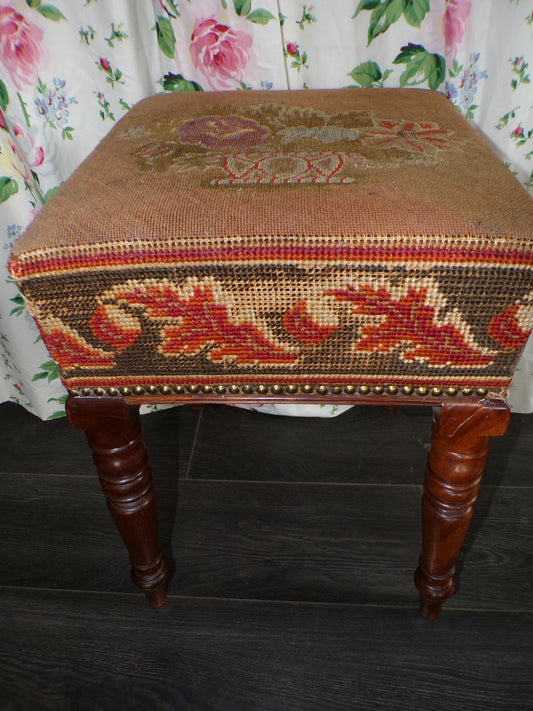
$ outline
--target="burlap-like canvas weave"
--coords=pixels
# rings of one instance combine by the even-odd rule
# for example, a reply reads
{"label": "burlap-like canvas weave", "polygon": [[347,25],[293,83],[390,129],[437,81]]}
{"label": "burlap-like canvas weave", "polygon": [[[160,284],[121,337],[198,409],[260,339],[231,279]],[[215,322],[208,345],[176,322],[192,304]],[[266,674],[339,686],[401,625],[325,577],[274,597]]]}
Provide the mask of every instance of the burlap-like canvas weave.
{"label": "burlap-like canvas weave", "polygon": [[325,91],[163,95],[144,100],[127,114],[45,207],[15,249],[10,268],[40,326],[45,343],[62,368],[64,382],[71,387],[119,384],[350,383],[506,386],[533,325],[533,201],[465,119],[438,93],[415,90],[339,90]]}

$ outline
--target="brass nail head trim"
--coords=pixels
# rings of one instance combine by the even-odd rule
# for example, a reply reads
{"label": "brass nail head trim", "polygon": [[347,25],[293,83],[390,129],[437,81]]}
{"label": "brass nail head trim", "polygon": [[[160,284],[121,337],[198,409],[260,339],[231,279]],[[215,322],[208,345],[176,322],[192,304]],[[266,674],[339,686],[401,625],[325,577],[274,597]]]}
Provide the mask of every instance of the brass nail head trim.
{"label": "brass nail head trim", "polygon": [[282,394],[283,392],[283,386],[279,384],[276,384],[271,387],[271,392],[276,395]]}
{"label": "brass nail head trim", "polygon": [[347,385],[346,387],[345,385],[344,391],[346,394],[351,395],[355,393],[356,389],[356,387],[352,385]]}
{"label": "brass nail head trim", "polygon": [[288,385],[286,388],[287,393],[292,394],[294,394],[298,392],[298,386],[296,385],[290,384],[292,385]]}
{"label": "brass nail head trim", "polygon": [[226,387],[222,385],[218,385],[215,389],[217,394],[221,394],[221,395],[226,393]]}
{"label": "brass nail head trim", "polygon": [[193,384],[188,386],[188,391],[192,394],[197,394],[200,390],[200,386],[196,384]]}
{"label": "brass nail head trim", "polygon": [[243,393],[248,394],[252,394],[254,391],[254,389],[252,385],[248,384],[246,386],[245,384],[242,388]]}
{"label": "brass nail head trim", "polygon": [[239,394],[241,389],[240,388],[239,386],[232,384],[229,388],[230,393],[233,394]]}
{"label": "brass nail head trim", "polygon": [[208,394],[212,393],[213,388],[209,385],[203,385],[201,389],[204,394]]}
{"label": "brass nail head trim", "polygon": [[362,395],[366,395],[370,393],[370,387],[365,385],[363,385],[359,387],[359,393]]}
{"label": "brass nail head trim", "polygon": [[454,387],[447,387],[445,391],[446,395],[454,397],[455,396],[458,394],[458,389]]}
{"label": "brass nail head trim", "polygon": [[317,387],[317,393],[321,395],[324,395],[328,393],[329,391],[328,387],[324,385],[321,385]]}
{"label": "brass nail head trim", "polygon": [[309,384],[305,384],[302,388],[302,391],[307,394],[309,394],[313,392],[313,386]]}

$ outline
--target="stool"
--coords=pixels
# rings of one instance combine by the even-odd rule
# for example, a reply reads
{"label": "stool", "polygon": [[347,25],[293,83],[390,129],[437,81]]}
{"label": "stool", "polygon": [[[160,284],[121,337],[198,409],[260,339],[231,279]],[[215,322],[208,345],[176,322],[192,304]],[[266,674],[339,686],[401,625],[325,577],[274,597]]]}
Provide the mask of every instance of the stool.
{"label": "stool", "polygon": [[431,406],[435,412],[422,500],[423,546],[415,578],[424,617],[435,618],[455,587],[455,564],[471,518],[491,437],[504,434],[510,418],[505,393],[533,324],[533,201],[474,129],[440,93],[414,89],[349,89],[332,91],[189,93],[158,95],[141,101],[122,119],[44,207],[16,247],[9,266],[68,389],[67,414],[73,427],[85,429],[111,513],[130,553],[133,579],[155,607],[164,604],[169,568],[159,545],[153,486],[138,413],[142,403],[199,403],[252,404],[274,402]]}

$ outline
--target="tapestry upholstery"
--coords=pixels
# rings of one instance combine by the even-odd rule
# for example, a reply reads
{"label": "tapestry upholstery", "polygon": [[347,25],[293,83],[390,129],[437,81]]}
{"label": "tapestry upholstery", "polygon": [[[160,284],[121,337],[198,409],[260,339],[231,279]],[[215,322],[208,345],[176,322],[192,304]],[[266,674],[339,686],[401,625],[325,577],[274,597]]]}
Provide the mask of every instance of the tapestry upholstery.
{"label": "tapestry upholstery", "polygon": [[191,93],[158,95],[142,101],[126,114],[47,204],[15,247],[10,268],[67,388],[158,388],[164,391],[264,389],[287,392],[376,387],[394,391],[404,388],[505,390],[533,325],[533,202],[483,138],[440,93],[414,89],[349,89],[328,91]]}

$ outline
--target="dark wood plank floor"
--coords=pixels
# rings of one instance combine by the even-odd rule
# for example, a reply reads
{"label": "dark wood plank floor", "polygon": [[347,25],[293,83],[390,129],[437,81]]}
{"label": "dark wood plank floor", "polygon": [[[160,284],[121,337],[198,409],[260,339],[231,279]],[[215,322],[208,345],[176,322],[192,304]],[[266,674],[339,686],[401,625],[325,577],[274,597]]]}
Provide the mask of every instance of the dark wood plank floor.
{"label": "dark wood plank floor", "polygon": [[176,566],[166,607],[153,611],[130,583],[127,556],[108,514],[83,434],[70,429],[65,419],[44,423],[13,404],[0,404],[0,710],[125,709],[312,711],[345,709],[532,710],[533,646],[533,416],[513,415],[508,435],[494,442],[477,510],[461,559],[458,591],[435,623],[420,618],[412,578],[420,547],[420,495],[431,417],[429,408],[356,408],[333,420],[277,417],[220,406],[173,408],[142,418],[155,476],[163,544]]}

